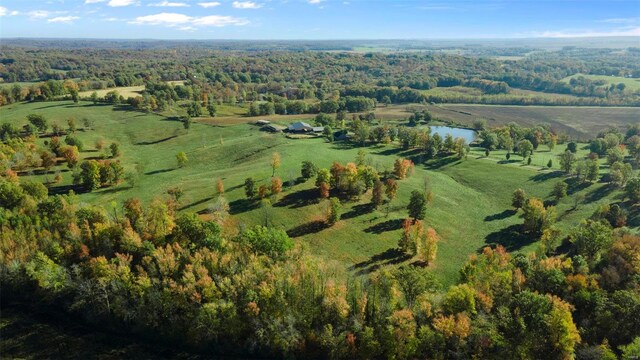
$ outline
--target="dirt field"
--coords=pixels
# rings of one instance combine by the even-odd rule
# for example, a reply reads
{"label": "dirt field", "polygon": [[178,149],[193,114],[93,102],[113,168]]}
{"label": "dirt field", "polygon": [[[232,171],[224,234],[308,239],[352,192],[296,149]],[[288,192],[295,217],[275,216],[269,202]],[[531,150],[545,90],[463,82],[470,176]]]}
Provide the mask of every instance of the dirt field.
{"label": "dirt field", "polygon": [[579,139],[584,139],[595,136],[598,132],[613,126],[623,129],[628,125],[640,122],[640,108],[626,107],[595,107],[531,106],[476,105],[456,104],[441,104],[437,105],[403,105],[383,107],[376,110],[376,114],[379,118],[388,119],[407,118],[412,111],[427,108],[435,118],[451,121],[465,125],[471,125],[475,120],[484,119],[490,127],[514,122],[524,125],[549,124],[556,130],[569,134]]}

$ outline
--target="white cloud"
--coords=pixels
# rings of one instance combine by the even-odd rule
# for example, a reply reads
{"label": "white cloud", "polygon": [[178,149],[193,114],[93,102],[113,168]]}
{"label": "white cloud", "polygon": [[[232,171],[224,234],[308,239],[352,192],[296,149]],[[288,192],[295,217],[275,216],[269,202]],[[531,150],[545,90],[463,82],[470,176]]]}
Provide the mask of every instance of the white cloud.
{"label": "white cloud", "polygon": [[630,18],[614,18],[604,19],[597,22],[600,22],[604,23],[625,24],[630,24],[639,23],[640,21],[640,17],[632,17]]}
{"label": "white cloud", "polygon": [[113,7],[122,7],[132,5],[136,3],[138,1],[136,0],[110,0],[108,4],[108,6]]}
{"label": "white cloud", "polygon": [[232,4],[233,7],[239,9],[257,9],[262,7],[262,5],[251,1],[234,1]]}
{"label": "white cloud", "polygon": [[101,3],[102,2],[107,1],[105,0],[85,0],[85,4]]}
{"label": "white cloud", "polygon": [[187,23],[191,21],[191,17],[183,14],[171,13],[159,13],[161,14],[150,15],[138,17],[132,22],[133,24],[148,25],[156,25],[175,26]]}
{"label": "white cloud", "polygon": [[186,3],[182,2],[171,2],[164,0],[166,1],[161,1],[163,2],[149,4],[148,6],[165,7],[188,7],[190,6]]}
{"label": "white cloud", "polygon": [[232,25],[241,26],[250,23],[246,19],[227,16],[214,15],[202,17],[192,17],[187,15],[176,13],[159,13],[161,14],[150,15],[138,17],[130,23],[134,24],[143,25],[159,25],[171,27],[177,27],[183,30],[193,30],[195,26],[209,26],[220,27]]}
{"label": "white cloud", "polygon": [[7,8],[2,6],[0,6],[0,17],[5,16],[10,14]]}
{"label": "white cloud", "polygon": [[239,26],[241,25],[245,25],[249,23],[249,21],[245,19],[229,16],[225,16],[213,15],[211,16],[207,16],[198,18],[194,18],[193,22],[195,25],[206,26],[212,26],[221,27],[231,25],[235,25]]}
{"label": "white cloud", "polygon": [[533,36],[537,37],[554,38],[568,38],[591,37],[601,37],[624,36],[640,36],[640,26],[638,27],[631,27],[616,29],[605,31],[588,30],[576,31],[577,30],[569,31],[545,31],[541,32],[533,33]]}
{"label": "white cloud", "polygon": [[204,8],[207,8],[219,6],[222,3],[218,2],[215,2],[216,1],[212,2],[202,2],[198,3],[198,5]]}
{"label": "white cloud", "polygon": [[49,17],[52,14],[48,11],[44,10],[34,10],[27,13],[27,16],[33,19],[41,19]]}
{"label": "white cloud", "polygon": [[308,3],[311,4],[319,4],[324,0],[308,0]]}
{"label": "white cloud", "polygon": [[47,22],[52,23],[71,23],[75,20],[79,19],[79,17],[75,16],[63,16],[59,17],[55,17],[47,20]]}

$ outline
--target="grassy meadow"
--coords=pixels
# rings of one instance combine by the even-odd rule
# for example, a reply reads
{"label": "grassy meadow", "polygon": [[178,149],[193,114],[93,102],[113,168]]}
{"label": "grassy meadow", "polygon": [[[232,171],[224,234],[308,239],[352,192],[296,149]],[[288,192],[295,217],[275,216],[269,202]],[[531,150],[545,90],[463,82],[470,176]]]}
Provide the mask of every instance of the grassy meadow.
{"label": "grassy meadow", "polygon": [[577,74],[570,76],[561,80],[568,83],[572,78],[583,77],[593,81],[598,80],[604,80],[608,85],[621,83],[625,84],[627,88],[634,91],[640,90],[640,79],[634,78],[630,78],[615,76],[600,75],[582,74]]}
{"label": "grassy meadow", "polygon": [[[457,282],[458,271],[466,259],[486,245],[502,244],[512,251],[535,249],[536,244],[519,234],[520,215],[510,207],[513,189],[522,188],[532,195],[551,202],[551,188],[565,177],[558,170],[557,154],[565,150],[561,144],[552,151],[543,146],[532,157],[532,165],[526,166],[516,154],[507,163],[503,152],[495,151],[487,158],[481,149],[473,150],[465,161],[451,157],[422,162],[416,151],[405,151],[394,145],[359,148],[341,143],[328,143],[322,139],[288,139],[284,135],[264,132],[237,113],[233,116],[233,108],[218,110],[227,115],[211,119],[204,118],[196,121],[188,131],[181,123],[160,115],[129,111],[107,105],[94,105],[89,102],[60,101],[9,105],[0,109],[0,121],[10,121],[21,127],[26,121],[26,116],[32,113],[45,115],[48,121],[66,127],[66,120],[72,116],[78,120],[77,136],[84,144],[83,159],[98,158],[101,154],[95,148],[96,141],[119,142],[123,154],[120,158],[126,170],[141,172],[135,188],[124,184],[78,195],[78,202],[105,206],[120,205],[126,198],[137,197],[147,203],[155,197],[167,197],[166,190],[179,185],[185,192],[178,209],[205,215],[208,207],[216,201],[216,179],[222,179],[225,185],[225,198],[230,203],[231,227],[235,229],[267,222],[287,230],[293,238],[316,254],[340,261],[355,274],[363,274],[387,265],[394,266],[411,261],[395,251],[401,232],[402,221],[407,215],[406,206],[412,190],[429,188],[434,194],[433,202],[428,207],[425,222],[440,234],[437,259],[431,269],[444,285]],[[359,149],[366,150],[368,162],[380,171],[392,169],[396,157],[410,157],[417,164],[413,175],[400,183],[398,197],[390,204],[375,210],[369,206],[370,192],[357,201],[343,203],[342,220],[329,229],[322,225],[327,203],[319,201],[313,181],[298,183],[301,161],[310,160],[320,167],[329,167],[333,161],[353,162]],[[606,184],[599,183],[588,186],[578,186],[570,182],[571,197],[562,200],[557,206],[561,229],[565,230],[589,217],[599,205],[619,200],[621,192],[609,190]],[[270,207],[263,208],[256,202],[246,200],[243,187],[244,178],[253,177],[257,184],[269,184],[272,173],[270,158],[275,151],[281,155],[282,163],[276,174],[286,183],[283,191]],[[63,181],[50,188],[50,193],[67,192],[72,186],[72,172],[63,164],[54,170],[61,173]],[[311,119],[312,115],[267,117],[284,124],[294,119]],[[190,161],[185,168],[178,168],[175,155],[183,150]],[[24,174],[40,182],[54,177],[52,173],[45,174]],[[630,226],[640,225],[638,214],[630,214]],[[583,194],[585,201],[575,208],[573,197]],[[93,124],[91,128],[83,129],[82,118],[89,118]],[[554,159],[554,169],[546,169],[547,159]],[[442,107],[429,107],[434,113]]]}
{"label": "grassy meadow", "polygon": [[143,85],[141,86],[118,87],[96,90],[92,90],[80,92],[79,95],[81,97],[87,97],[91,96],[93,92],[97,93],[98,97],[104,97],[107,93],[116,90],[118,94],[122,96],[126,99],[126,98],[140,96],[142,91],[145,90],[145,86]]}

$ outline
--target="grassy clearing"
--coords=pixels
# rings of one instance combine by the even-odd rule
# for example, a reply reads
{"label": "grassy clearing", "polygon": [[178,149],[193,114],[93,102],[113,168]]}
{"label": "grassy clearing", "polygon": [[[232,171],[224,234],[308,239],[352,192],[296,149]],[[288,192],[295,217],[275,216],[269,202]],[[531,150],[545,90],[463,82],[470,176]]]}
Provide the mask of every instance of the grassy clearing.
{"label": "grassy clearing", "polygon": [[0,89],[3,88],[10,88],[14,86],[15,85],[17,85],[21,87],[28,87],[37,84],[41,82],[10,82],[8,83],[4,82],[0,82]]}
{"label": "grassy clearing", "polygon": [[572,78],[581,77],[581,76],[591,80],[604,80],[608,84],[616,84],[621,83],[625,84],[627,88],[633,91],[640,90],[640,79],[636,78],[630,78],[614,76],[600,75],[579,74],[581,73],[564,78],[565,79],[560,80],[568,83]]}
{"label": "grassy clearing", "polygon": [[[145,89],[145,86],[132,86],[128,87],[119,87],[97,90],[95,90],[99,97],[103,97],[109,92],[113,91],[117,91],[119,95],[123,96],[124,98],[140,96],[142,91]],[[78,93],[80,97],[89,97],[95,91],[86,91]]]}
{"label": "grassy clearing", "polygon": [[[138,197],[147,202],[158,196],[165,196],[168,188],[181,185],[185,193],[180,204],[180,210],[203,213],[216,199],[216,179],[223,179],[226,189],[225,197],[230,204],[233,223],[238,226],[249,226],[267,221],[288,231],[299,242],[316,254],[341,261],[356,274],[373,271],[382,266],[395,266],[409,261],[394,251],[401,232],[401,220],[406,217],[405,207],[412,190],[425,188],[425,178],[434,195],[434,202],[428,207],[426,223],[435,228],[442,238],[433,271],[444,284],[456,282],[459,268],[469,256],[488,244],[500,243],[513,251],[533,249],[537,244],[517,232],[522,221],[510,207],[511,193],[520,186],[530,194],[548,200],[553,184],[563,179],[562,174],[541,168],[546,165],[545,156],[553,157],[563,149],[559,145],[552,153],[542,147],[533,157],[533,166],[522,166],[517,156],[512,157],[513,164],[500,163],[505,156],[496,150],[488,159],[479,151],[472,152],[467,160],[444,158],[417,165],[413,176],[400,182],[398,197],[390,206],[375,210],[369,207],[370,192],[357,201],[344,203],[343,219],[330,229],[320,225],[327,204],[318,200],[312,181],[286,186],[271,208],[260,208],[257,203],[245,199],[242,185],[246,177],[253,177],[258,184],[268,184],[271,176],[270,159],[273,152],[281,153],[282,163],[276,174],[289,183],[298,177],[302,160],[310,160],[322,167],[329,167],[333,161],[348,162],[354,160],[359,149],[338,143],[330,144],[321,139],[288,139],[282,134],[264,133],[256,126],[245,123],[218,125],[219,118],[194,123],[189,131],[184,130],[181,123],[157,115],[126,111],[108,106],[82,102],[77,105],[67,101],[10,105],[0,109],[0,119],[22,125],[27,114],[38,113],[45,115],[51,123],[65,124],[67,117],[90,118],[95,124],[93,129],[82,129],[76,133],[87,149],[80,155],[86,159],[100,155],[93,148],[97,140],[120,143],[123,153],[121,160],[127,170],[133,170],[139,163],[144,169],[137,185],[130,189],[126,184],[77,195],[80,203],[95,204],[109,207],[111,203],[120,204],[127,198]],[[619,199],[620,191],[609,191],[605,184],[595,184],[587,187],[572,187],[573,194],[583,194],[588,201],[574,210],[572,199],[563,200],[558,206],[562,228],[567,229],[590,215],[598,205]],[[406,152],[394,146],[372,146],[365,148],[367,160],[379,170],[391,169],[396,157],[416,158],[413,151]],[[58,166],[64,181],[50,189],[52,193],[68,190],[72,183],[71,172],[64,166]],[[184,168],[177,168],[175,156],[180,150],[186,152],[190,163]],[[28,175],[35,180],[44,181],[50,175]]]}

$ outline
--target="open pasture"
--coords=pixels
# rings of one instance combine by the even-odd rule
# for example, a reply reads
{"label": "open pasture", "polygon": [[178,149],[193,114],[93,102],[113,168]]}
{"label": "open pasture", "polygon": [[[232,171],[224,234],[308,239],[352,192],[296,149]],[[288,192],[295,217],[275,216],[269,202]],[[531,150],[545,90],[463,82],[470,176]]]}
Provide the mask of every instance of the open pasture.
{"label": "open pasture", "polygon": [[[287,139],[284,135],[262,132],[257,126],[246,123],[220,125],[208,120],[194,123],[188,131],[178,122],[153,114],[146,114],[85,102],[76,105],[68,101],[11,105],[0,109],[1,120],[23,124],[28,113],[41,113],[52,123],[65,124],[67,117],[90,118],[93,125],[90,129],[81,128],[76,134],[86,145],[81,157],[85,159],[99,157],[94,145],[99,140],[120,143],[123,154],[120,158],[125,169],[142,171],[138,183],[132,188],[125,184],[78,195],[78,202],[90,204],[121,204],[126,198],[139,197],[146,203],[158,196],[166,196],[166,189],[177,186],[185,190],[178,209],[203,214],[216,200],[216,179],[222,179],[234,227],[268,223],[287,230],[296,241],[308,247],[316,254],[341,261],[356,274],[366,273],[387,265],[394,266],[410,261],[395,250],[399,238],[409,196],[412,190],[430,189],[434,195],[433,203],[428,206],[426,224],[433,227],[440,236],[438,257],[432,270],[442,283],[451,284],[457,280],[457,272],[468,256],[485,246],[500,243],[513,251],[535,248],[536,244],[518,234],[521,218],[510,206],[512,190],[523,188],[531,195],[550,200],[552,185],[564,178],[558,171],[543,168],[543,156],[553,157],[563,149],[560,145],[552,153],[542,147],[534,156],[532,166],[524,166],[516,155],[506,164],[503,155],[495,151],[488,159],[479,151],[473,151],[465,161],[451,157],[422,162],[421,156],[413,151],[405,151],[393,145],[365,147],[368,162],[380,171],[391,170],[396,157],[408,157],[416,163],[414,175],[401,181],[398,196],[390,205],[375,209],[370,206],[370,191],[358,200],[344,202],[342,220],[330,229],[322,225],[327,203],[319,200],[313,181],[299,182],[301,161],[310,160],[320,167],[329,167],[333,161],[347,162],[354,161],[359,148],[341,143],[328,143],[322,139]],[[562,229],[566,229],[590,215],[598,205],[618,199],[619,191],[610,191],[604,183],[574,188],[572,194],[582,193],[588,201],[575,208],[571,199],[562,200],[558,206]],[[257,184],[269,184],[271,175],[270,158],[275,151],[281,155],[282,165],[275,173],[285,181],[285,188],[269,208],[261,207],[258,202],[246,200],[243,188],[244,178],[253,177]],[[73,189],[71,171],[62,165],[53,170],[62,173],[63,181],[51,187],[51,194]],[[177,168],[175,155],[181,150],[187,154],[189,162],[185,168]],[[53,175],[35,173],[27,176],[43,182]]]}

